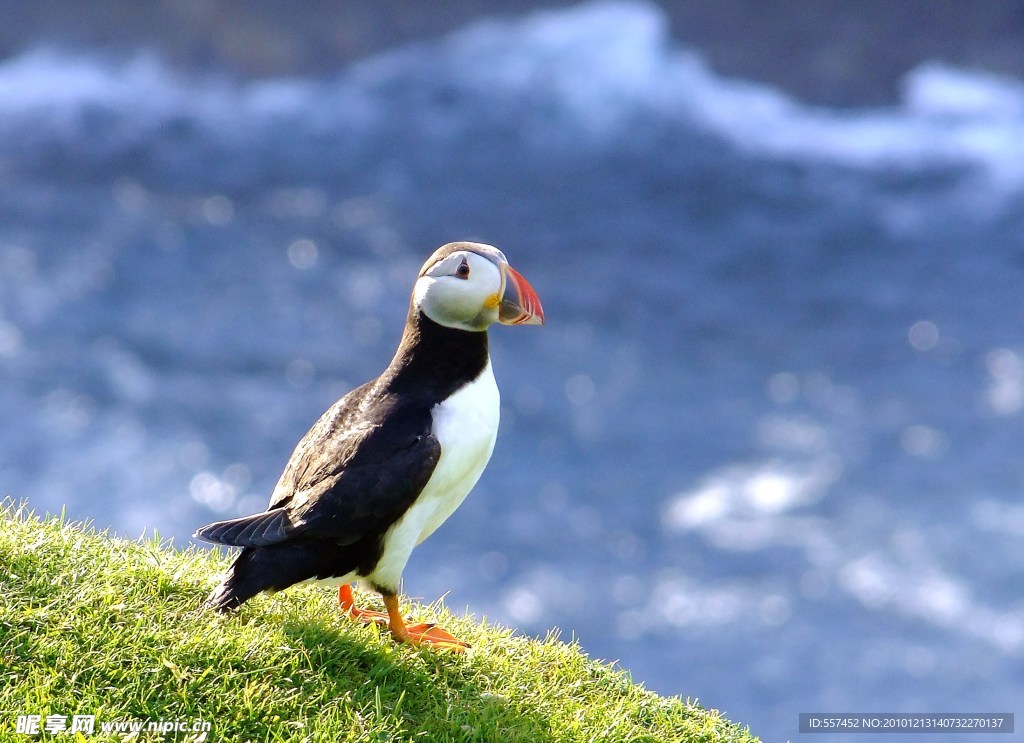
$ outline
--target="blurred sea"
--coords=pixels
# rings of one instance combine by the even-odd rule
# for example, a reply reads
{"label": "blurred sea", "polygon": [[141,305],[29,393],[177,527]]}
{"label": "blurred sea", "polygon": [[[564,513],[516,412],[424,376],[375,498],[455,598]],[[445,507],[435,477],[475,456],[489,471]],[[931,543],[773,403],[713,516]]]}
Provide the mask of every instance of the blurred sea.
{"label": "blurred sea", "polygon": [[647,4],[600,2],[508,21],[484,20],[434,41],[399,48],[351,65],[332,78],[238,79],[181,73],[145,52],[127,60],[39,47],[0,66],[0,493],[131,536],[155,530],[184,546],[196,525],[261,509],[295,442],[331,401],[384,368],[398,341],[415,272],[433,247],[453,239],[476,239],[498,245],[538,290],[549,318],[546,328],[492,330],[492,354],[503,397],[502,428],[494,458],[473,496],[411,560],[405,591],[541,635],[554,625],[659,692],[696,697],[772,741],[796,738],[798,711],[1014,711],[1024,696],[1024,302],[1024,82],[930,64],[905,79],[902,103],[889,108],[835,109],[809,106],[767,86],[720,77],[694,53],[671,43],[661,11]]}

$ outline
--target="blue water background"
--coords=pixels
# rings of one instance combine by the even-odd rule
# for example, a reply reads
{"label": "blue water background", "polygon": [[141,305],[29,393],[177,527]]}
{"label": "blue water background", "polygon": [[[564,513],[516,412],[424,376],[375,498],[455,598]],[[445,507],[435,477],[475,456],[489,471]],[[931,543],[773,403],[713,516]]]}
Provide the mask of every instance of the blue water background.
{"label": "blue water background", "polygon": [[434,246],[470,238],[499,245],[539,292],[549,320],[545,328],[495,328],[491,352],[503,397],[502,428],[492,463],[471,497],[444,528],[416,552],[406,573],[406,592],[542,635],[556,625],[596,657],[616,659],[649,687],[721,709],[769,741],[794,739],[800,711],[1015,711],[1024,695],[1024,302],[1024,83],[927,63],[907,76],[901,105],[883,109],[817,109],[765,86],[719,77],[697,55],[672,43],[658,9],[637,3],[596,3],[509,21],[483,21],[442,39],[389,51],[323,79],[240,80],[181,74],[145,51],[126,60],[41,48],[0,65],[0,492],[132,536],[155,530],[184,546],[197,524],[261,510],[294,443],[330,402],[383,369],[398,341],[415,272]]}

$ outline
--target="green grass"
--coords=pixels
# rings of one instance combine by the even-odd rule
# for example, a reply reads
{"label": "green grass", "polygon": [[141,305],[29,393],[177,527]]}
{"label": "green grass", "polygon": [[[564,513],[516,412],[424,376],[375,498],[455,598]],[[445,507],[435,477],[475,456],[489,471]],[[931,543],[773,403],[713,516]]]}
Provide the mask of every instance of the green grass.
{"label": "green grass", "polygon": [[[0,510],[0,741],[58,740],[293,741],[651,741],[756,741],[747,730],[687,700],[661,697],[633,683],[623,671],[587,658],[576,645],[551,636],[540,641],[433,606],[408,605],[402,609],[416,619],[438,621],[474,646],[466,656],[396,645],[385,631],[356,625],[340,615],[330,591],[311,587],[254,599],[233,616],[221,617],[197,609],[229,561],[225,554],[193,548],[179,551],[159,542],[116,539],[57,517],[40,518],[9,504]],[[16,734],[17,715],[58,715],[96,715],[94,734]],[[209,721],[209,733],[102,733],[100,723],[120,720]]]}

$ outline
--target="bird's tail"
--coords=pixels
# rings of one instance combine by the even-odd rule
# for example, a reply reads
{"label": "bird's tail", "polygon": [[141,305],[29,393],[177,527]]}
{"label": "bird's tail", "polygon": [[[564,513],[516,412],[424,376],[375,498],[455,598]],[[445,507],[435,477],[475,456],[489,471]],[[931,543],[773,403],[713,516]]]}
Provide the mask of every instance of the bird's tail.
{"label": "bird's tail", "polygon": [[221,583],[206,600],[203,606],[223,613],[235,609],[260,592],[277,592],[306,580],[342,577],[354,573],[359,560],[359,544],[342,546],[326,540],[310,540],[279,544],[263,547],[246,547],[239,554],[224,576]]}
{"label": "bird's tail", "polygon": [[259,577],[259,571],[252,569],[254,563],[259,561],[256,555],[260,548],[245,548],[238,556],[223,577],[222,582],[213,591],[204,603],[203,607],[221,612],[227,612],[235,609],[255,595],[268,588]]}

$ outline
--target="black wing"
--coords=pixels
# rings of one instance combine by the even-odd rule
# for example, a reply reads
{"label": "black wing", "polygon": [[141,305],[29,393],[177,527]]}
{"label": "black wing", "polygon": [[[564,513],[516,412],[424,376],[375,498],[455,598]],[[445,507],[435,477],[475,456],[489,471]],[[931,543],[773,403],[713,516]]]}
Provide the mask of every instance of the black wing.
{"label": "black wing", "polygon": [[431,432],[432,420],[430,408],[391,394],[377,395],[369,383],[348,394],[329,409],[297,445],[273,493],[268,512],[211,524],[198,530],[194,536],[209,541],[236,546],[266,546],[295,538],[328,539],[345,545],[377,533],[382,533],[412,505],[432,474],[440,455],[440,444]]}

